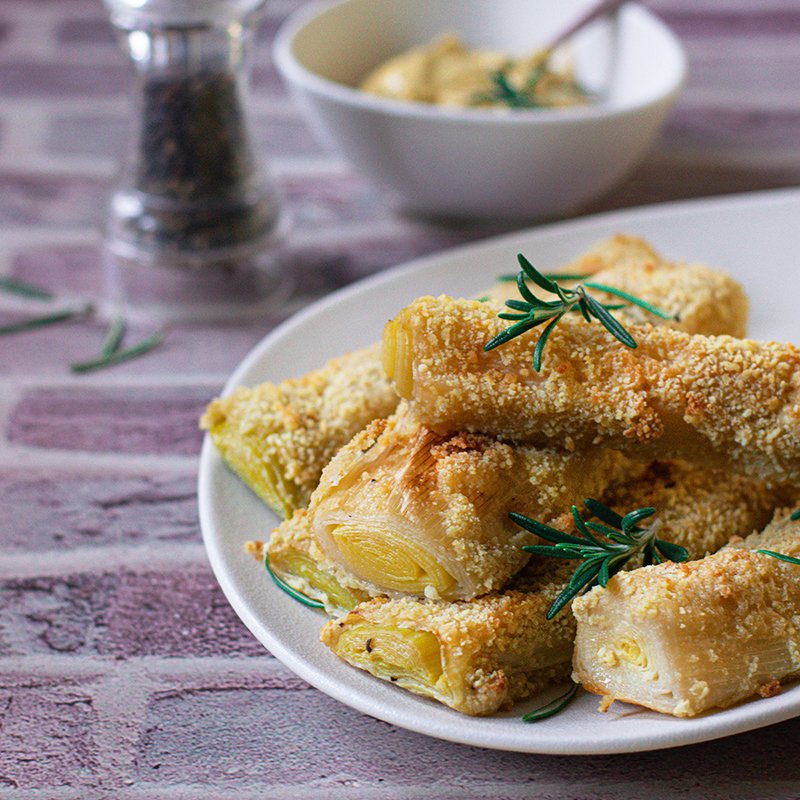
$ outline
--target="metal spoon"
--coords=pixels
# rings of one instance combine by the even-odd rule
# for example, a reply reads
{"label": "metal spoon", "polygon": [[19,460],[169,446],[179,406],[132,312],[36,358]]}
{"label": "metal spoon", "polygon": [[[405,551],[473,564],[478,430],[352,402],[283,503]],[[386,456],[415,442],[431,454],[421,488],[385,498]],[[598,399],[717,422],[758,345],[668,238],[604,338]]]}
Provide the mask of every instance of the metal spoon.
{"label": "metal spoon", "polygon": [[542,52],[548,55],[560,45],[584,27],[599,17],[609,15],[618,10],[627,0],[600,0],[590,6],[576,19],[551,38],[547,44],[542,48]]}

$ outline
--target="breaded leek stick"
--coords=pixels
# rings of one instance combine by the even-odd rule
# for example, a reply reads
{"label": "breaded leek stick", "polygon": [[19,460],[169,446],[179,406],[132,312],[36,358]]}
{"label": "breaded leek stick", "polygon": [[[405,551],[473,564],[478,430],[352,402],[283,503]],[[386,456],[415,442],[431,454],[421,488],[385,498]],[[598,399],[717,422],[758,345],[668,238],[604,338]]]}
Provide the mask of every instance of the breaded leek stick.
{"label": "breaded leek stick", "polygon": [[800,522],[792,522],[784,512],[765,530],[702,560],[680,564],[666,563],[616,575],[605,589],[598,587],[572,603],[578,624],[573,677],[591,691],[611,699],[623,700],[680,717],[691,717],[713,708],[729,706],[758,692],[765,696],[777,692],[779,681],[800,674],[800,567],[754,551],[760,547],[796,557],[800,554]]}
{"label": "breaded leek stick", "polygon": [[656,507],[660,538],[688,549],[690,559],[698,559],[717,551],[733,537],[745,536],[754,530],[761,530],[768,523],[779,500],[776,494],[752,479],[722,470],[707,470],[685,462],[657,462],[649,466],[645,474],[640,478],[611,489],[602,499],[605,504],[622,512],[645,507]]}
{"label": "breaded leek stick", "polygon": [[382,372],[379,359],[379,344],[329,361],[323,368],[298,379],[289,379],[277,384],[265,383],[253,388],[239,387],[231,395],[212,401],[201,421],[225,461],[257,494],[281,516],[289,516],[294,509],[305,506],[324,466],[338,449],[372,420],[389,415],[397,405],[397,397]]}
{"label": "breaded leek stick", "polygon": [[[701,264],[689,264],[666,261],[641,240],[626,236],[617,236],[601,242],[565,270],[572,273],[590,275],[593,282],[620,289],[656,306],[675,318],[665,320],[648,314],[633,304],[614,312],[623,324],[649,323],[694,334],[715,335],[727,334],[741,338],[746,335],[748,304],[744,290],[738,282],[724,273]],[[502,302],[508,299],[520,299],[515,281],[497,284],[489,293],[490,299]],[[602,302],[616,302],[616,298],[601,292],[594,292]]]}
{"label": "breaded leek stick", "polygon": [[268,557],[271,571],[291,587],[309,598],[323,603],[328,614],[334,616],[345,613],[370,597],[367,593],[349,585],[346,576],[341,576],[330,563],[326,561],[316,544],[311,529],[310,520],[306,511],[302,509],[297,511],[272,532],[270,539],[262,558]]}
{"label": "breaded leek stick", "polygon": [[[393,412],[398,400],[389,388],[380,364],[379,344],[332,361],[303,378],[236,390],[231,396],[213,401],[201,422],[227,462],[258,495],[282,516],[289,516],[294,509],[305,506],[323,468],[334,452],[373,419]],[[631,292],[668,311],[682,311],[679,321],[661,322],[693,332],[741,334],[746,322],[746,300],[739,284],[723,274],[706,268],[677,266],[664,261],[642,240],[627,236],[618,236],[602,241],[564,269],[573,272],[597,272],[596,281]],[[502,298],[517,290],[515,284],[501,283],[488,292],[490,297]],[[641,318],[633,306],[618,313],[629,322]]]}
{"label": "breaded leek stick", "polygon": [[775,485],[800,486],[800,350],[790,344],[754,342],[725,336],[709,337],[649,326],[627,326],[639,346],[635,350],[624,346],[598,324],[587,324],[578,314],[565,316],[549,338],[540,374],[533,370],[530,356],[541,329],[535,329],[490,352],[483,352],[484,344],[507,327],[493,304],[443,298],[419,298],[385,326],[384,364],[400,395],[412,401],[412,411],[433,429],[474,431],[535,443],[571,447],[612,446],[641,458],[684,458],[711,467],[724,466]]}
{"label": "breaded leek stick", "polygon": [[[373,601],[359,605],[343,619],[327,624],[322,633],[322,641],[348,663],[424,696],[431,697],[467,714],[490,714],[516,700],[524,699],[568,675],[576,624],[574,617],[567,608],[549,622],[545,614],[575,569],[575,562],[533,558],[512,582],[510,591],[492,594],[467,602],[435,602],[410,598]],[[651,467],[644,477],[612,493],[623,511],[657,503],[662,538],[687,548],[692,555],[702,555],[708,547],[725,543],[731,536],[746,534],[769,517],[770,494],[746,478],[733,477],[730,487],[723,473],[710,472],[684,464],[664,464]],[[561,517],[554,527],[570,531],[571,519]]]}
{"label": "breaded leek stick", "polygon": [[528,557],[520,548],[536,541],[536,537],[514,524],[507,515],[511,509],[549,521],[587,496],[598,496],[610,485],[641,470],[617,452],[598,448],[590,453],[569,453],[501,442],[489,437],[471,434],[438,435],[408,415],[404,407],[389,421],[376,421],[339,451],[325,470],[308,506],[315,537],[327,559],[353,574],[357,584],[372,594],[411,594],[438,599],[469,599],[500,588],[524,565]]}
{"label": "breaded leek stick", "polygon": [[410,691],[436,700],[466,714],[475,715],[491,714],[568,676],[575,623],[568,612],[549,622],[546,618],[547,610],[569,577],[563,564],[553,564],[540,578],[534,592],[511,591],[490,595],[468,602],[436,602],[407,598],[394,599],[378,598],[360,605],[340,620],[330,620],[322,630],[321,639],[337,655],[351,664]]}

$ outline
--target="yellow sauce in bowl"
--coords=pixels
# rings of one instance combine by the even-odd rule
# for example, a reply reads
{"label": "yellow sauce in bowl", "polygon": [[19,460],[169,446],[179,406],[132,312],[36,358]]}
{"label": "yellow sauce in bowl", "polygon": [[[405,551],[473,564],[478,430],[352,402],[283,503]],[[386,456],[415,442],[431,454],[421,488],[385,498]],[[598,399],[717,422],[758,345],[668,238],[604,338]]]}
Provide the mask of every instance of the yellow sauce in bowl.
{"label": "yellow sauce in bowl", "polygon": [[517,60],[504,53],[488,50],[467,48],[458,37],[447,33],[428,45],[412,49],[388,60],[369,73],[359,87],[365,92],[393,99],[455,107],[552,108],[586,104],[592,98],[575,80],[570,70],[551,69],[545,50]]}

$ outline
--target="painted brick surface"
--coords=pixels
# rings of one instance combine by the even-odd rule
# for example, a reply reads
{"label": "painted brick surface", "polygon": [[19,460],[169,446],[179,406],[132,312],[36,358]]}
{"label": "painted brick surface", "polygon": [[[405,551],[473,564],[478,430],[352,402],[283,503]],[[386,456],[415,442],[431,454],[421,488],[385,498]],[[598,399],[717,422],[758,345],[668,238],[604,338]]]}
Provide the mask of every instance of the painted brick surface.
{"label": "painted brick surface", "polygon": [[[0,181],[5,189],[0,196],[0,224],[7,226],[85,226],[91,227],[103,220],[108,189],[107,182],[86,176],[70,175],[59,176],[55,175],[0,171]],[[4,86],[4,80],[0,69],[0,87]]]}
{"label": "painted brick surface", "polygon": [[101,71],[89,64],[40,63],[35,61],[19,61],[9,62],[0,60],[0,97],[8,98],[37,97],[42,99],[72,97],[112,97],[126,91],[130,81],[129,67],[120,61],[119,65],[105,66]]}
{"label": "painted brick surface", "polygon": [[92,738],[92,728],[96,721],[96,713],[93,707],[91,689],[53,681],[10,681],[0,677],[0,795],[8,788],[18,789],[47,787],[78,786],[88,783],[98,766],[95,745]]}
{"label": "painted brick surface", "polygon": [[[728,741],[682,748],[678,760],[661,753],[575,759],[496,752],[452,745],[395,728],[354,711],[302,686],[291,687],[279,684],[270,686],[185,689],[156,695],[148,708],[136,777],[145,782],[176,781],[191,773],[190,783],[227,787],[260,783],[305,786],[395,786],[400,798],[406,785],[440,788],[488,786],[494,798],[504,797],[502,785],[517,794],[526,785],[531,797],[565,798],[644,797],[760,797],[769,794],[768,785],[746,785],[770,757],[775,740],[752,733]],[[781,741],[796,743],[800,722],[794,721],[772,729]],[[780,776],[786,785],[800,780],[800,766],[788,763]],[[786,797],[780,790],[773,797]],[[731,764],[731,753],[739,754]]]}
{"label": "painted brick surface", "polygon": [[[68,575],[12,579],[0,582],[0,656],[35,654],[101,655],[126,658],[146,656],[175,657],[227,656],[267,658],[266,651],[243,626],[224,597],[208,567],[203,564],[179,562],[159,571],[144,569],[134,571],[125,568]],[[46,573],[47,564],[42,563],[42,572]]]}
{"label": "painted brick surface", "polygon": [[0,471],[0,495],[3,499],[3,513],[0,517],[0,552],[23,552],[64,551],[82,547],[105,547],[122,544],[131,545],[194,541],[199,541],[199,523],[197,518],[195,474],[136,476],[46,470],[34,471],[7,468]]}
{"label": "painted brick surface", "polygon": [[14,410],[7,437],[13,442],[30,446],[99,452],[156,453],[191,455],[199,453],[201,433],[198,429],[199,416],[215,392],[214,388],[186,387],[178,388],[139,387],[131,388],[38,390],[28,393]]}
{"label": "painted brick surface", "polygon": [[12,264],[12,276],[48,290],[54,294],[73,294],[94,297],[100,296],[105,286],[100,247],[98,234],[98,242],[79,244],[71,244],[67,242],[35,243],[20,248],[15,254]]}
{"label": "painted brick surface", "polygon": [[175,570],[137,574],[126,572],[119,575],[102,620],[104,628],[98,647],[99,653],[123,657],[148,656],[152,655],[182,657],[215,656],[269,658],[264,648],[241,623],[222,593],[208,566],[188,566]]}
{"label": "painted brick surface", "polygon": [[[282,320],[285,314],[272,316],[265,314],[263,318],[254,319],[247,323],[217,327],[173,326],[165,334],[163,344],[139,361],[124,362],[106,369],[102,375],[115,378],[146,374],[160,377],[180,375],[195,376],[204,381],[213,375],[215,383],[195,394],[199,409],[221,390],[223,380],[241,360],[267,333],[273,322]],[[69,363],[95,358],[99,351],[107,328],[105,321],[84,319],[68,324],[61,324],[15,337],[14,348],[0,349],[0,369],[7,375],[47,376],[65,379],[70,376]],[[135,343],[154,331],[157,325],[129,324],[126,343]],[[38,311],[23,312],[17,308],[12,316],[19,318]],[[69,341],[64,343],[64,333],[69,330]],[[195,433],[187,431],[190,438]]]}

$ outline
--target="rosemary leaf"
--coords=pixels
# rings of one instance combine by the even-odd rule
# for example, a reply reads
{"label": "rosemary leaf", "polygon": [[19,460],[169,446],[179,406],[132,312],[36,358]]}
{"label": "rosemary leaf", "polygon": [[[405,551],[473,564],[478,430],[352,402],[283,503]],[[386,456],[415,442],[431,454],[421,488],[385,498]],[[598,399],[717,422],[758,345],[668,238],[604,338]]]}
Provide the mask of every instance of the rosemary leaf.
{"label": "rosemary leaf", "polygon": [[621,528],[625,533],[629,533],[640,521],[653,515],[656,513],[656,509],[651,507],[646,507],[630,512],[622,518]]}
{"label": "rosemary leaf", "polygon": [[[516,512],[509,512],[509,518],[518,525],[544,539],[554,543],[571,544],[579,546],[585,544],[584,540],[551,527]],[[522,548],[528,551],[529,545]]]}
{"label": "rosemary leaf", "polygon": [[274,573],[269,563],[269,555],[267,554],[264,561],[265,567],[270,576],[278,587],[291,597],[306,606],[316,609],[324,609],[324,603],[313,599],[292,587],[281,578]]}
{"label": "rosemary leaf", "polygon": [[[542,273],[544,277],[552,281],[582,281],[591,276],[587,273],[583,274],[573,273],[565,273],[558,272],[554,273]],[[509,282],[516,282],[518,278],[518,273],[512,274],[504,274],[497,277],[496,280],[498,283]]]}
{"label": "rosemary leaf", "polygon": [[667,313],[659,309],[653,305],[622,290],[602,284],[589,281],[584,282],[585,287],[596,289],[620,298],[647,311],[652,314],[666,320],[673,320],[677,319],[677,315]]}
{"label": "rosemary leaf", "polygon": [[90,313],[92,309],[91,305],[75,309],[67,309],[36,317],[30,318],[0,326],[0,335],[23,332],[51,325]]}
{"label": "rosemary leaf", "polygon": [[157,331],[132,346],[95,359],[83,362],[74,363],[69,366],[73,373],[84,373],[116,365],[140,356],[155,348],[163,341],[163,334]]}
{"label": "rosemary leaf", "polygon": [[522,253],[518,253],[517,259],[523,273],[538,286],[546,291],[554,294],[558,294],[558,285],[555,281],[548,278],[538,271]]}
{"label": "rosemary leaf", "polygon": [[534,319],[526,319],[512,326],[489,341],[484,347],[485,352],[491,350],[501,345],[532,328],[540,324],[541,321],[537,321]]}
{"label": "rosemary leaf", "polygon": [[[630,334],[611,314],[601,303],[583,292],[588,308],[589,313],[593,316],[616,338],[623,344],[632,349],[637,348],[637,343]],[[582,287],[579,287],[579,291],[583,291]]]}
{"label": "rosemary leaf", "polygon": [[596,500],[588,499],[583,502],[586,510],[603,520],[604,524],[584,521],[576,506],[572,507],[573,522],[580,537],[569,535],[515,512],[509,514],[510,519],[525,529],[554,544],[550,546],[535,545],[524,546],[523,550],[542,556],[578,559],[582,559],[565,587],[550,606],[546,618],[551,620],[578,595],[598,584],[603,586],[635,556],[641,554],[645,564],[661,563],[661,555],[672,561],[681,562],[688,560],[688,551],[683,547],[660,539],[655,536],[656,525],[642,528],[636,524],[650,518],[657,512],[651,507],[637,509],[622,516]]}
{"label": "rosemary leaf", "polygon": [[[558,322],[569,312],[580,312],[588,324],[595,319],[622,344],[632,349],[638,347],[635,339],[610,312],[626,306],[618,303],[603,303],[586,292],[588,287],[609,293],[665,319],[676,319],[643,300],[623,291],[601,284],[587,282],[571,288],[560,285],[559,280],[572,280],[586,276],[558,274],[545,275],[537,270],[523,254],[519,253],[517,257],[521,270],[516,277],[517,287],[522,300],[510,299],[504,304],[515,313],[499,312],[498,317],[516,323],[498,334],[483,346],[485,352],[500,346],[544,322],[552,319],[537,341],[533,355],[534,370],[540,372],[545,345]],[[528,280],[548,293],[557,295],[557,300],[547,301],[536,296],[528,284]]]}
{"label": "rosemary leaf", "polygon": [[101,358],[108,358],[119,350],[126,331],[126,319],[122,316],[118,314],[110,323],[103,343],[101,347]]}
{"label": "rosemary leaf", "polygon": [[53,299],[53,295],[48,291],[37,286],[6,276],[0,276],[0,289],[8,293],[29,298],[47,300]]}
{"label": "rosemary leaf", "polygon": [[580,688],[579,684],[573,683],[565,692],[548,703],[524,715],[521,719],[527,723],[537,722],[551,717],[560,712],[570,704],[576,696]]}
{"label": "rosemary leaf", "polygon": [[759,549],[755,551],[755,552],[776,558],[777,559],[789,563],[800,565],[800,559],[787,555],[773,551],[764,549]]}
{"label": "rosemary leaf", "polygon": [[539,372],[541,369],[542,358],[544,347],[551,333],[561,319],[563,313],[551,320],[545,328],[539,338],[535,347],[533,355],[533,364],[535,371]]}
{"label": "rosemary leaf", "polygon": [[667,542],[660,539],[656,539],[654,545],[657,550],[667,559],[676,562],[686,561],[688,557],[688,551],[682,546]]}
{"label": "rosemary leaf", "polygon": [[620,529],[622,524],[622,518],[619,514],[600,502],[591,498],[584,499],[584,505],[591,514],[607,524],[614,528]]}

